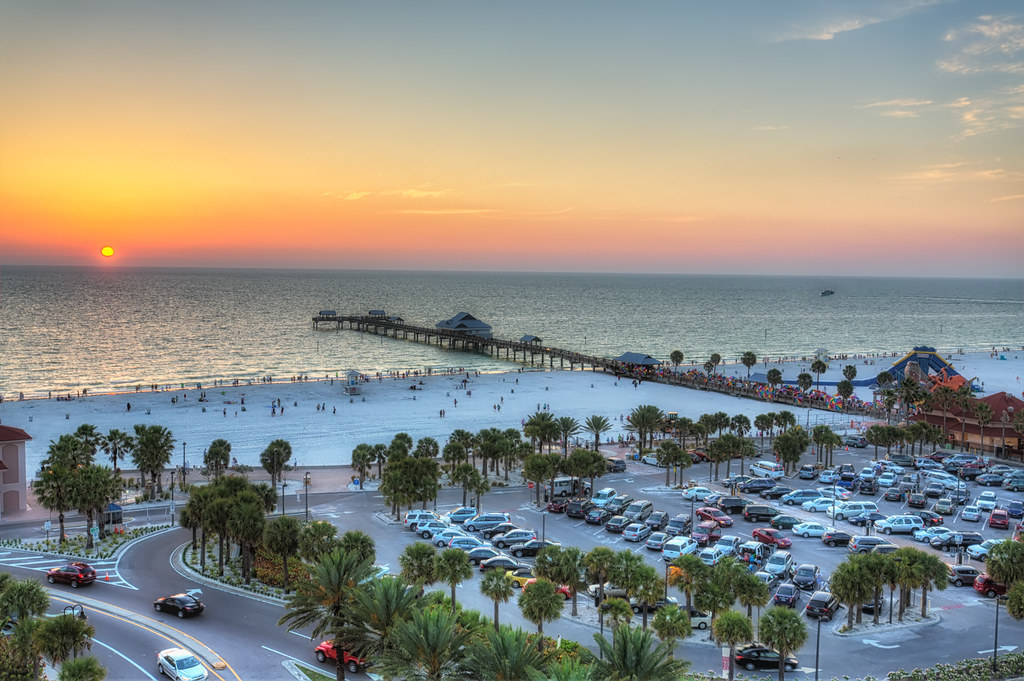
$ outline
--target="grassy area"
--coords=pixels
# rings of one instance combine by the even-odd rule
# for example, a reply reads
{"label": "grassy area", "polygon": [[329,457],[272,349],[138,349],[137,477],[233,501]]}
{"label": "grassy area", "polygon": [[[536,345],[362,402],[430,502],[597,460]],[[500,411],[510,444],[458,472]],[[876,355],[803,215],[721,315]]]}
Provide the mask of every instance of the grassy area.
{"label": "grassy area", "polygon": [[311,681],[335,681],[336,676],[329,676],[304,666],[305,665],[296,665],[296,669]]}

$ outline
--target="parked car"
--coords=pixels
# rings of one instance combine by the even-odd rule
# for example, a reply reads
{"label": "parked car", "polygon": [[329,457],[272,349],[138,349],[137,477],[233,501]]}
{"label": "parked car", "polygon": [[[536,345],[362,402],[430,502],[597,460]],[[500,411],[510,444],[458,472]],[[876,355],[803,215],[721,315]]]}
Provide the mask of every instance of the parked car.
{"label": "parked car", "polygon": [[602,525],[606,523],[609,519],[613,517],[613,515],[608,509],[597,507],[599,508],[594,508],[589,511],[585,518],[585,522],[589,524]]}
{"label": "parked car", "polygon": [[817,478],[819,474],[819,469],[813,465],[808,464],[801,466],[798,472],[798,476],[800,479],[813,480]]}
{"label": "parked car", "polygon": [[898,486],[890,486],[883,495],[883,499],[887,501],[903,502],[908,498],[908,491]]}
{"label": "parked car", "polygon": [[773,597],[773,604],[779,606],[793,608],[797,607],[800,597],[800,590],[793,584],[786,583],[779,586],[776,591]]}
{"label": "parked car", "polygon": [[[459,528],[447,528],[439,532],[434,533],[430,538],[431,541],[437,548],[446,547],[454,537],[465,536],[469,536]],[[426,528],[423,532],[427,532]]]}
{"label": "parked car", "polygon": [[671,538],[671,536],[664,532],[653,532],[647,539],[645,545],[647,549],[652,550],[659,551],[663,550],[664,546]]}
{"label": "parked car", "polygon": [[873,526],[880,532],[887,535],[897,533],[911,534],[915,531],[924,527],[924,522],[921,518],[911,515],[895,515],[884,519],[875,521]]}
{"label": "parked car", "polygon": [[792,541],[778,530],[773,528],[757,528],[751,533],[754,540],[758,541],[762,543],[775,546],[779,548],[788,548],[792,545]]}
{"label": "parked car", "polygon": [[633,522],[626,527],[622,532],[624,541],[628,541],[637,542],[645,540],[651,535],[651,529],[646,524],[635,522]]}
{"label": "parked car", "polygon": [[1020,500],[1012,500],[1007,503],[1006,510],[1009,517],[1017,519],[1024,518],[1024,503]]}
{"label": "parked car", "polygon": [[724,552],[716,546],[709,546],[699,550],[698,557],[703,563],[709,566],[714,566],[725,556]]}
{"label": "parked car", "polygon": [[[556,593],[558,593],[562,596],[564,600],[570,600],[573,594],[567,585],[556,585]],[[537,578],[531,578],[526,580],[521,588],[521,592],[525,592],[530,585],[538,581]]]}
{"label": "parked car", "polygon": [[943,483],[935,481],[937,482],[931,482],[926,485],[924,489],[924,496],[932,498],[939,498],[945,493],[946,489]]}
{"label": "parked car", "polygon": [[475,537],[467,536],[457,536],[452,538],[448,545],[449,548],[453,548],[465,551],[469,551],[473,549],[483,546],[483,541]]}
{"label": "parked car", "polygon": [[815,499],[820,498],[820,494],[816,490],[808,489],[802,489],[798,490],[795,490],[782,496],[779,500],[785,505],[793,505],[802,504],[807,501],[811,501]]}
{"label": "parked car", "polygon": [[735,555],[738,548],[742,543],[742,541],[739,537],[732,535],[724,535],[717,541],[716,546],[722,549],[726,555]]}
{"label": "parked car", "polygon": [[975,560],[984,561],[987,556],[990,549],[996,544],[1006,539],[992,539],[988,539],[980,543],[968,546],[966,550],[968,557]]}
{"label": "parked car", "polygon": [[77,588],[82,585],[94,583],[96,579],[96,572],[94,568],[86,563],[79,561],[75,561],[60,567],[51,568],[47,572],[47,580],[49,584],[60,583],[70,584],[71,588]]}
{"label": "parked car", "polygon": [[632,522],[637,522],[642,523],[653,513],[654,509],[653,504],[648,500],[642,499],[631,502],[621,514]]}
{"label": "parked car", "polygon": [[675,536],[688,533],[690,529],[692,520],[690,514],[684,514],[680,513],[672,517],[667,526],[665,531],[670,535]]}
{"label": "parked car", "polygon": [[505,555],[499,555],[492,558],[482,560],[479,564],[480,572],[486,572],[493,569],[499,569],[504,571],[515,570],[522,567],[531,567],[527,564]]}
{"label": "parked car", "polygon": [[518,588],[524,587],[527,581],[536,578],[532,567],[521,567],[514,570],[505,571],[506,573],[516,586]]}
{"label": "parked car", "polygon": [[722,527],[731,527],[733,524],[733,519],[722,510],[714,507],[703,507],[696,510],[695,514],[699,520],[708,520],[717,522]]}
{"label": "parked car", "polygon": [[569,500],[560,497],[548,502],[546,506],[546,511],[554,513],[564,513],[569,505]]}
{"label": "parked car", "polygon": [[886,520],[887,516],[886,515],[876,511],[868,511],[849,518],[848,522],[852,525],[861,527],[872,526],[878,521]]}
{"label": "parked car", "polygon": [[[746,506],[750,505],[749,501],[741,497],[731,496],[724,496],[714,502],[714,505],[721,509],[728,514],[742,513]],[[713,505],[709,498],[705,499],[706,505]]]}
{"label": "parked car", "polygon": [[975,480],[980,486],[989,487],[996,487],[1001,486],[1005,476],[1001,474],[990,472],[983,473],[976,477]]}
{"label": "parked car", "polygon": [[981,492],[975,500],[975,504],[984,511],[990,512],[999,506],[999,501],[996,492],[986,490]]}
{"label": "parked car", "polygon": [[481,561],[501,555],[498,550],[490,546],[481,546],[470,550],[467,554],[472,565],[479,565]]}
{"label": "parked car", "polygon": [[927,498],[923,493],[909,493],[907,504],[909,508],[924,508],[927,503]]}
{"label": "parked car", "polygon": [[567,505],[566,512],[567,517],[578,518],[585,518],[588,512],[596,506],[590,499],[584,498],[576,498],[569,501]]}
{"label": "parked car", "polygon": [[819,523],[813,522],[804,522],[791,527],[794,534],[805,538],[814,537],[820,537],[827,531],[826,527]]}
{"label": "parked car", "polygon": [[626,470],[626,462],[622,459],[614,457],[606,457],[606,472],[612,473],[625,472]]}
{"label": "parked car", "polygon": [[413,532],[417,531],[419,523],[429,520],[439,520],[437,514],[432,511],[426,510],[411,510],[405,514],[403,521],[405,527]]}
{"label": "parked car", "polygon": [[858,435],[848,435],[843,438],[843,446],[850,446],[858,448],[866,448],[869,444],[865,436]]}
{"label": "parked car", "polygon": [[914,540],[925,543],[930,543],[932,538],[944,536],[953,532],[950,528],[939,526],[929,526],[916,529],[912,534]]}
{"label": "parked car", "polygon": [[801,522],[797,517],[787,514],[780,514],[771,518],[769,521],[770,526],[777,529],[790,529]]}
{"label": "parked car", "polygon": [[605,530],[614,533],[622,533],[626,527],[630,524],[630,520],[624,516],[620,515],[613,515],[605,524]]}
{"label": "parked car", "polygon": [[973,584],[975,591],[990,598],[1005,595],[1007,591],[1007,586],[999,583],[994,580],[986,573],[982,573],[977,576]]}
{"label": "parked car", "polygon": [[[768,670],[779,670],[780,656],[777,650],[756,644],[750,644],[737,649],[734,655],[735,665],[750,671],[761,669]],[[784,665],[785,669],[791,671],[795,670],[800,666],[797,657],[790,655],[785,658]]]}
{"label": "parked car", "polygon": [[990,513],[988,521],[988,526],[994,529],[1009,529],[1010,525],[1010,517],[1005,509],[995,509]]}
{"label": "parked car", "polygon": [[455,524],[461,524],[478,514],[478,510],[474,507],[459,507],[444,514],[443,518],[449,522]]}
{"label": "parked car", "polygon": [[614,515],[619,515],[623,513],[628,505],[633,502],[633,497],[628,494],[620,494],[607,502],[603,507],[608,510]]}
{"label": "parked car", "polygon": [[512,545],[509,550],[517,559],[526,556],[536,556],[541,549],[551,546],[560,546],[560,544],[551,540],[542,540],[534,539],[521,543]]}
{"label": "parked car", "polygon": [[779,511],[772,506],[752,504],[745,507],[743,511],[743,516],[745,520],[753,522],[764,522],[779,514]]}
{"label": "parked car", "polygon": [[1024,490],[1024,475],[1016,474],[1011,474],[1006,476],[1001,484],[1002,488],[1015,492]]}
{"label": "parked car", "polygon": [[984,541],[984,537],[978,532],[953,532],[941,537],[935,537],[930,540],[930,545],[934,548],[945,550],[955,547],[966,548],[973,544],[979,544]]}
{"label": "parked car", "polygon": [[[648,613],[652,613],[667,605],[678,605],[678,600],[672,596],[666,598],[661,598],[652,603],[647,603],[646,608]],[[635,614],[639,614],[643,612],[645,605],[643,602],[632,597],[629,601],[631,609]]]}
{"label": "parked car", "polygon": [[[322,663],[329,661],[336,661],[337,657],[337,650],[330,639],[322,642],[315,648],[315,654],[318,661]],[[354,655],[346,651],[342,651],[343,655],[343,664],[350,673],[357,673],[366,667],[365,660]]]}
{"label": "parked car", "polygon": [[615,489],[610,487],[606,487],[599,490],[593,494],[590,500],[597,507],[604,507],[608,502],[616,497],[617,493]]}
{"label": "parked car", "polygon": [[880,544],[889,544],[888,540],[878,536],[873,536],[859,535],[853,537],[848,544],[848,550],[852,553],[868,553],[876,546]]}
{"label": "parked car", "polygon": [[670,519],[669,515],[667,511],[655,511],[643,522],[653,531],[663,531],[667,525]]}
{"label": "parked car", "polygon": [[682,499],[689,501],[693,500],[696,501],[703,501],[709,495],[713,493],[709,488],[702,486],[693,486],[685,489],[682,493]]}
{"label": "parked car", "polygon": [[664,561],[670,562],[681,555],[693,554],[699,547],[696,541],[687,536],[676,536],[664,544],[662,551],[662,557]]}
{"label": "parked car", "polygon": [[659,460],[659,456],[652,454],[644,455],[640,460],[641,463],[658,467],[664,467],[667,465]]}
{"label": "parked car", "polygon": [[753,576],[761,581],[768,587],[769,591],[776,588],[779,584],[779,579],[777,575],[764,571],[756,571]]}
{"label": "parked car", "polygon": [[503,522],[510,522],[510,517],[508,513],[483,513],[465,522],[465,528],[471,532],[482,531],[495,526]]}
{"label": "parked car", "polygon": [[764,565],[763,570],[777,576],[781,580],[787,579],[790,575],[794,567],[794,561],[791,554],[787,551],[781,550],[772,554],[767,560]]}
{"label": "parked car", "polygon": [[969,565],[946,564],[948,574],[947,578],[949,583],[957,587],[968,585],[972,585],[981,572],[976,568]]}
{"label": "parked car", "polygon": [[847,546],[852,539],[852,535],[844,531],[832,529],[833,530],[828,530],[821,536],[821,540],[825,545],[830,547],[841,546]]}
{"label": "parked car", "polygon": [[809,599],[804,611],[807,616],[817,618],[823,621],[830,621],[839,609],[840,605],[839,601],[831,592],[825,591],[815,591]]}
{"label": "parked car", "polygon": [[738,486],[739,491],[746,494],[753,493],[757,493],[771,488],[775,486],[775,479],[768,477],[763,478],[754,478],[743,483]]}
{"label": "parked car", "polygon": [[832,484],[839,480],[840,476],[839,470],[832,469],[828,469],[821,472],[818,477],[818,481],[824,484]]}
{"label": "parked car", "polygon": [[168,648],[157,653],[158,672],[172,680],[189,681],[201,681],[207,679],[207,670],[199,660],[190,652],[181,648]]}
{"label": "parked car", "polygon": [[940,525],[944,524],[944,520],[942,516],[932,511],[926,510],[908,510],[906,515],[913,515],[921,518],[925,526],[934,525]]}
{"label": "parked car", "polygon": [[980,508],[974,505],[970,505],[963,508],[960,515],[960,518],[965,521],[972,522],[978,522],[981,520],[982,512]]}
{"label": "parked car", "polygon": [[898,545],[890,543],[880,543],[882,544],[875,545],[871,551],[871,553],[878,554],[886,554],[893,553],[900,548]]}
{"label": "parked car", "polygon": [[773,499],[778,499],[794,491],[792,487],[776,485],[768,489],[762,491],[758,494],[761,498],[775,500]]}
{"label": "parked car", "polygon": [[817,566],[809,563],[805,563],[799,565],[793,572],[792,580],[794,585],[803,590],[808,591],[813,591],[819,588],[822,580],[820,570]]}
{"label": "parked car", "polygon": [[490,543],[494,544],[497,548],[501,549],[533,539],[537,539],[537,533],[531,529],[514,529],[502,535],[499,535],[490,539]]}
{"label": "parked car", "polygon": [[521,529],[519,526],[511,522],[504,522],[506,523],[501,523],[481,532],[485,539],[491,539],[494,537],[512,530]]}
{"label": "parked car", "polygon": [[831,498],[819,497],[816,499],[803,502],[801,506],[805,511],[816,512],[824,512],[833,506],[834,502]]}
{"label": "parked car", "polygon": [[154,609],[158,612],[167,612],[182,618],[201,614],[205,610],[205,605],[192,593],[180,593],[174,595],[157,598],[154,602]]}
{"label": "parked car", "polygon": [[691,533],[691,538],[695,540],[699,545],[704,546],[718,541],[721,537],[721,532],[718,523],[714,521],[703,521],[696,526]]}

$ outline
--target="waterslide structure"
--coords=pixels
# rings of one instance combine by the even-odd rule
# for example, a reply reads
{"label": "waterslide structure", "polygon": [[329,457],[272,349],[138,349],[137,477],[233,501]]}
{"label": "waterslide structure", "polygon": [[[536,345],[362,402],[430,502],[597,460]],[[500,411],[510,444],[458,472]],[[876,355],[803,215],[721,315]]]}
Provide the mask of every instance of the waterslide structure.
{"label": "waterslide structure", "polygon": [[898,384],[906,378],[911,378],[926,386],[931,385],[935,387],[942,385],[949,387],[955,390],[968,382],[958,371],[932,347],[924,346],[918,346],[894,363],[888,371]]}

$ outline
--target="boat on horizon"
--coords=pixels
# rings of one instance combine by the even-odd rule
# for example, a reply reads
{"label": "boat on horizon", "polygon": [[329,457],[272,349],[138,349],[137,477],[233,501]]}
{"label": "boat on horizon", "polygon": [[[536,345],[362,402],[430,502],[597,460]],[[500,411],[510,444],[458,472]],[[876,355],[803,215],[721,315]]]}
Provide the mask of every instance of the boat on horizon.
{"label": "boat on horizon", "polygon": [[829,296],[834,295],[835,291],[830,289],[826,289],[821,291],[820,295],[823,296]]}

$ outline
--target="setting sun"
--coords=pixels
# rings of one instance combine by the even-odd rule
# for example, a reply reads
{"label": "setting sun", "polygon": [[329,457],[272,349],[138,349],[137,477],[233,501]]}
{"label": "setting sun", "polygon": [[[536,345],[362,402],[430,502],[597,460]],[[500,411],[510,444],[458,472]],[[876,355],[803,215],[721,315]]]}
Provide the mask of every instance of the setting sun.
{"label": "setting sun", "polygon": [[109,246],[104,246],[101,250],[101,254],[105,257],[109,257],[113,256],[114,252],[113,248]]}

